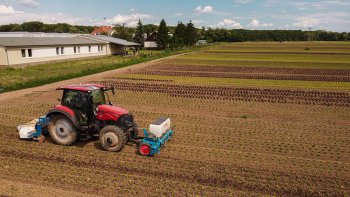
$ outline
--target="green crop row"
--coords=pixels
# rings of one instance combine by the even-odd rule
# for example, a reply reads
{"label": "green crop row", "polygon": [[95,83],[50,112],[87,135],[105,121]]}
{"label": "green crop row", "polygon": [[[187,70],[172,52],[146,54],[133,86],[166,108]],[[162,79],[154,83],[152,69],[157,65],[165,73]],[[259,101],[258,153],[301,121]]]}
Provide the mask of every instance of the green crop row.
{"label": "green crop row", "polygon": [[223,78],[199,77],[170,76],[151,75],[131,74],[124,74],[119,78],[124,78],[141,79],[172,80],[178,84],[185,84],[194,85],[196,84],[213,86],[217,85],[221,86],[225,86],[227,85],[237,87],[246,87],[269,88],[291,88],[314,89],[322,89],[345,90],[350,90],[350,82],[331,82],[309,81],[305,81],[283,80],[271,80],[249,79]]}

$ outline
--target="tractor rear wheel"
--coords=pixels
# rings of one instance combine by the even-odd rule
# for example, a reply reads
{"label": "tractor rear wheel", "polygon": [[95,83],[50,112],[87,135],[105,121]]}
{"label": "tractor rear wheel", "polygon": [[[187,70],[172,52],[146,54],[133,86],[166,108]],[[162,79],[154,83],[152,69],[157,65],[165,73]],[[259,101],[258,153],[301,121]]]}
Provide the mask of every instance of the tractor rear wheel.
{"label": "tractor rear wheel", "polygon": [[66,116],[62,115],[56,115],[51,118],[49,125],[49,132],[51,137],[54,141],[56,143],[60,145],[68,146],[73,144],[76,142],[77,138],[77,134],[75,126],[73,124]]}
{"label": "tractor rear wheel", "polygon": [[112,125],[108,125],[101,129],[99,137],[100,141],[101,144],[104,149],[108,151],[118,152],[121,151],[125,144],[126,144],[127,138],[126,134],[124,133],[122,129],[116,126]]}

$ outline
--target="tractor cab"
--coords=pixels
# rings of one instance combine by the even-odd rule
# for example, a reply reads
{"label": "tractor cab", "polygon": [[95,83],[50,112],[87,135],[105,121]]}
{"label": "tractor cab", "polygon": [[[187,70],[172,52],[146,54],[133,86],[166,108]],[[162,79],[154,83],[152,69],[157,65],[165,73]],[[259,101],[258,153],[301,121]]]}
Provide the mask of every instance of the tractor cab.
{"label": "tractor cab", "polygon": [[105,87],[87,84],[83,85],[72,85],[59,88],[59,89],[63,90],[63,95],[61,101],[61,105],[69,108],[74,111],[77,117],[80,124],[83,125],[87,125],[92,122],[96,114],[99,105],[104,105],[107,103],[105,97],[105,92],[113,88],[108,89]]}

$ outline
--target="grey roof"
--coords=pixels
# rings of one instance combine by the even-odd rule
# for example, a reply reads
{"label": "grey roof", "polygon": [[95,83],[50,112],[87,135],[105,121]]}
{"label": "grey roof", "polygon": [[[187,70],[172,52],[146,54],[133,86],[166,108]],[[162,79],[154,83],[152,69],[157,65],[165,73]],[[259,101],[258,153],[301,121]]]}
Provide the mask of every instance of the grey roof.
{"label": "grey roof", "polygon": [[64,33],[53,33],[35,32],[0,32],[0,37],[75,37],[81,34]]}
{"label": "grey roof", "polygon": [[0,46],[9,47],[33,46],[49,46],[56,45],[54,46],[61,45],[78,45],[97,44],[102,44],[106,43],[106,42],[89,39],[78,37],[70,38],[72,37],[0,37]]}
{"label": "grey roof", "polygon": [[130,42],[126,40],[113,37],[102,35],[91,35],[87,36],[87,37],[95,39],[97,39],[105,41],[116,44],[126,46],[139,46],[140,44],[132,42]]}

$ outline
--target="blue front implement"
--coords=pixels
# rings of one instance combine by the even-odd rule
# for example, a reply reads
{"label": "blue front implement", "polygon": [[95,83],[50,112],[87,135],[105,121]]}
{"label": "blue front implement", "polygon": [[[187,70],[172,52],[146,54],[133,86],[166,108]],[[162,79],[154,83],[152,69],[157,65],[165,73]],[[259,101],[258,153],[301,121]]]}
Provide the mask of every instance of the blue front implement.
{"label": "blue front implement", "polygon": [[141,144],[148,144],[150,148],[150,150],[148,156],[151,156],[155,154],[159,154],[162,146],[164,146],[167,141],[171,138],[173,134],[173,130],[168,130],[159,138],[153,138],[148,134],[147,129],[143,129],[143,130],[145,137],[142,141]]}
{"label": "blue front implement", "polygon": [[48,118],[45,116],[41,116],[35,126],[36,132],[32,134],[31,138],[38,138],[38,137],[47,133],[47,127],[49,122],[49,118]]}

